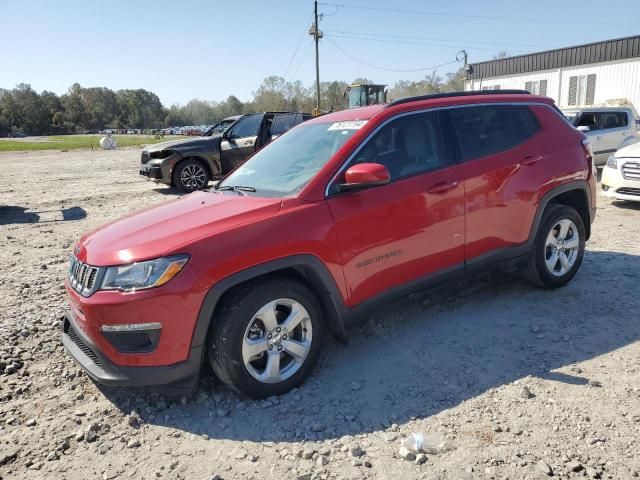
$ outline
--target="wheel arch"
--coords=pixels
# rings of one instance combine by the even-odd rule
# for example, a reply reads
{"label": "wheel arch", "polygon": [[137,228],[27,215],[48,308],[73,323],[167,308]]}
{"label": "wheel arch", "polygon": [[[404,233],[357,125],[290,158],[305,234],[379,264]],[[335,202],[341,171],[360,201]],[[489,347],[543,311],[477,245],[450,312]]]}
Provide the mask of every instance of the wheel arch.
{"label": "wheel arch", "polygon": [[588,183],[581,181],[573,181],[559,186],[552,189],[544,195],[538,206],[528,241],[532,244],[541,221],[545,209],[550,205],[557,204],[570,206],[576,210],[582,218],[585,228],[587,241],[590,238],[592,218],[591,217],[591,197]]}
{"label": "wheel arch", "polygon": [[193,334],[191,348],[205,344],[208,333],[212,324],[213,315],[216,308],[231,289],[247,282],[272,275],[278,275],[296,279],[310,288],[317,297],[322,309],[328,330],[340,341],[346,342],[347,337],[343,320],[345,307],[337,285],[324,263],[315,256],[308,254],[302,254],[271,261],[248,268],[232,274],[215,284],[207,293],[201,307]]}

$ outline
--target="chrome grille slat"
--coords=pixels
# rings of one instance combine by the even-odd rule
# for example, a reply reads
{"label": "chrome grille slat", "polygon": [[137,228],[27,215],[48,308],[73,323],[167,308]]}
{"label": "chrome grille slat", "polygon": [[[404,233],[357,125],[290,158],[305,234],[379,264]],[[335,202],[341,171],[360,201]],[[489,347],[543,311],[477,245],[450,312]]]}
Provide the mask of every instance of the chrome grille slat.
{"label": "chrome grille slat", "polygon": [[640,162],[630,161],[632,162],[625,162],[622,166],[622,174],[624,179],[631,180],[640,180]]}
{"label": "chrome grille slat", "polygon": [[632,188],[624,187],[616,190],[616,193],[627,195],[640,196],[640,188]]}
{"label": "chrome grille slat", "polygon": [[104,270],[104,267],[96,267],[83,263],[73,256],[70,261],[70,266],[68,276],[69,284],[72,288],[83,296],[88,297],[96,291],[99,285],[99,281]]}

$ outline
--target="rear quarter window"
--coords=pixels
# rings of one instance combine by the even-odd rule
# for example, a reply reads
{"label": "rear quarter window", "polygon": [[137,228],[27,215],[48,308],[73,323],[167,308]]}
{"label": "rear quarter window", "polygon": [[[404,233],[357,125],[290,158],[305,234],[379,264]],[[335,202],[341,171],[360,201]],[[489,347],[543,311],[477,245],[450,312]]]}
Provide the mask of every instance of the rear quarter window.
{"label": "rear quarter window", "polygon": [[532,137],[540,130],[540,125],[534,113],[525,105],[483,105],[458,108],[449,111],[450,120],[460,146],[462,160],[467,161],[499,153],[510,149]]}

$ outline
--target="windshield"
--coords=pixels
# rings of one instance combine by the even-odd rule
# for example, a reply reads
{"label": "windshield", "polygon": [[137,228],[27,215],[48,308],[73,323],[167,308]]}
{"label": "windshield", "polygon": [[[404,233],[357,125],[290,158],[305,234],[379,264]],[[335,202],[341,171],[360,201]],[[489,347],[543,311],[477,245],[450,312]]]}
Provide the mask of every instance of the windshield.
{"label": "windshield", "polygon": [[575,126],[575,122],[580,112],[576,111],[564,111],[562,112],[567,119],[571,124]]}
{"label": "windshield", "polygon": [[351,87],[348,93],[349,108],[354,108],[364,106],[366,105],[366,101],[364,97],[365,92],[363,87],[358,86],[356,87]]}
{"label": "windshield", "polygon": [[219,184],[217,188],[242,187],[246,193],[247,186],[256,191],[251,193],[256,196],[279,197],[293,195],[299,192],[353,134],[367,122],[361,121],[343,122],[302,125],[287,132],[258,152]]}
{"label": "windshield", "polygon": [[234,123],[235,123],[236,120],[223,120],[209,129],[204,135],[206,136],[210,136],[222,133],[230,126]]}

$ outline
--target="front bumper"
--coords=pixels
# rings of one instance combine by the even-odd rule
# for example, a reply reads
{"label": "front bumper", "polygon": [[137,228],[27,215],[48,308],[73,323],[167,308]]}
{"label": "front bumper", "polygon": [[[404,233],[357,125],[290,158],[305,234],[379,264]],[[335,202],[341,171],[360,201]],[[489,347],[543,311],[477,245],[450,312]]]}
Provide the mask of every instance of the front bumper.
{"label": "front bumper", "polygon": [[171,184],[171,176],[173,167],[180,159],[179,155],[174,154],[162,159],[146,159],[140,162],[139,174],[149,179],[160,183]]}
{"label": "front bumper", "polygon": [[94,380],[104,385],[125,386],[150,386],[159,385],[181,389],[193,389],[197,385],[203,356],[203,345],[192,347],[187,360],[172,365],[162,366],[120,366],[113,363],[100,351],[92,340],[79,328],[71,311],[61,319],[60,326],[62,333],[62,342],[66,350],[77,364]]}
{"label": "front bumper", "polygon": [[159,180],[163,178],[162,170],[160,166],[150,165],[144,165],[144,164],[140,166],[139,174],[146,177],[150,179]]}
{"label": "front bumper", "polygon": [[622,163],[618,159],[618,168],[613,168],[607,167],[603,168],[601,182],[602,188],[601,193],[603,196],[619,200],[636,201],[640,202],[640,180],[624,178],[621,171]]}

